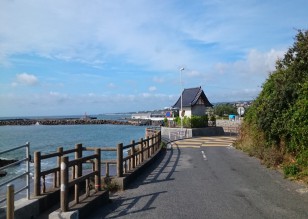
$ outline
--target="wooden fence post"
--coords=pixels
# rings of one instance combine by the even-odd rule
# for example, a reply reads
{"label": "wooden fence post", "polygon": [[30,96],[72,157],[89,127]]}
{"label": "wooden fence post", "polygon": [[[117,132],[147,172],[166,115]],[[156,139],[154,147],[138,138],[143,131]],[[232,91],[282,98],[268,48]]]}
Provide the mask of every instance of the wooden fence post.
{"label": "wooden fence post", "polygon": [[[76,144],[75,147],[76,150],[75,155],[75,159],[82,158],[82,144]],[[82,163],[80,163],[76,165],[75,179],[76,178],[81,177],[82,175]]]}
{"label": "wooden fence post", "polygon": [[158,148],[160,148],[161,144],[161,132],[159,132],[158,135]]}
{"label": "wooden fence post", "polygon": [[143,144],[143,138],[141,138],[140,141],[140,153],[141,151],[140,163],[143,163],[144,159],[144,155]]}
{"label": "wooden fence post", "polygon": [[157,134],[154,134],[154,141],[155,139],[154,148],[154,152],[157,151]]}
{"label": "wooden fence post", "polygon": [[149,136],[147,136],[146,141],[147,155],[148,159],[151,155],[151,150],[150,152],[151,146],[150,148]]}
{"label": "wooden fence post", "polygon": [[149,144],[151,155],[154,154],[153,141],[153,136],[147,138],[149,138]]}
{"label": "wooden fence post", "polygon": [[68,166],[68,157],[66,156],[61,158],[61,184],[60,189],[61,193],[60,194],[60,206],[62,211],[64,212],[68,211],[69,202],[68,197],[68,171],[69,167]]}
{"label": "wooden fence post", "polygon": [[99,172],[96,174],[95,175],[95,190],[97,191],[101,191],[101,150],[100,148],[96,148],[95,151],[96,156],[97,154],[97,158],[95,160],[95,171]]}
{"label": "wooden fence post", "polygon": [[57,152],[61,155],[57,157],[57,166],[59,169],[60,170],[56,172],[54,182],[54,188],[56,188],[60,186],[60,172],[61,158],[63,155],[63,147],[58,147],[57,150]]}
{"label": "wooden fence post", "polygon": [[117,176],[119,177],[123,177],[123,143],[121,143],[117,145]]}
{"label": "wooden fence post", "polygon": [[109,177],[109,163],[107,162],[105,162],[105,166],[106,164],[105,169],[106,167],[105,172],[105,176],[108,177]]}
{"label": "wooden fence post", "polygon": [[14,209],[15,211],[14,206],[14,185],[12,184],[8,184],[7,187],[7,207],[6,218],[9,219],[14,219]]}
{"label": "wooden fence post", "polygon": [[[72,175],[73,175],[72,179],[76,179],[82,176],[82,163],[80,162],[73,167],[73,171],[74,170]],[[76,144],[75,147],[75,159],[83,158],[82,157],[82,144]],[[79,203],[79,199],[80,183],[76,183],[74,186],[75,189],[74,190],[75,203],[77,204]]]}
{"label": "wooden fence post", "polygon": [[35,152],[34,153],[34,194],[35,196],[39,196],[41,193],[40,185],[41,183],[41,175],[40,177],[41,169],[41,162],[40,158],[41,156],[41,152],[37,151]]}
{"label": "wooden fence post", "polygon": [[131,151],[132,161],[132,166],[131,166],[133,170],[136,166],[136,162],[135,153],[135,141],[133,140],[131,141],[132,147]]}

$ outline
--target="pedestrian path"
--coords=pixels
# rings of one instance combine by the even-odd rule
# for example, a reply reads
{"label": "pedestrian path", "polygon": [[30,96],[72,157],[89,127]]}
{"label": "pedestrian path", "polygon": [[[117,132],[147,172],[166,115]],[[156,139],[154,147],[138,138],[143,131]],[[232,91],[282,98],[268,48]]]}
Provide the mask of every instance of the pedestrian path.
{"label": "pedestrian path", "polygon": [[172,146],[176,146],[182,148],[198,148],[203,147],[220,146],[224,147],[231,146],[234,142],[236,139],[236,137],[232,136],[214,136],[212,137],[199,137],[187,139],[179,140],[171,143]]}

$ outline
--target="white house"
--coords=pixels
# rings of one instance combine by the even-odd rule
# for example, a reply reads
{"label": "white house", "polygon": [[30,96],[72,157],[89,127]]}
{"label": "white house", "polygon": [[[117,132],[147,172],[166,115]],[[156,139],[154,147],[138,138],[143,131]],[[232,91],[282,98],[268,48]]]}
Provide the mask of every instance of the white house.
{"label": "white house", "polygon": [[[205,112],[207,107],[211,107],[213,106],[209,101],[202,89],[201,86],[200,87],[184,89],[182,93],[182,107],[184,112],[184,116],[186,116],[190,117],[193,115],[200,116],[205,115]],[[180,96],[176,103],[173,106],[173,108],[178,108],[179,110],[179,114],[182,115],[181,108],[181,96]]]}

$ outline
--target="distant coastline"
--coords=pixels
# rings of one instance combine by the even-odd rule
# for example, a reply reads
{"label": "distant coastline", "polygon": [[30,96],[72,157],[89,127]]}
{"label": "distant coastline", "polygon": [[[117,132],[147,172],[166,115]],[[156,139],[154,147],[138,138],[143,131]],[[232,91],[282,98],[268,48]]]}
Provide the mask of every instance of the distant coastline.
{"label": "distant coastline", "polygon": [[102,119],[79,119],[67,118],[61,119],[63,118],[59,119],[8,119],[0,120],[0,126],[15,125],[73,125],[100,124],[105,124],[124,125],[133,125],[135,124],[129,121],[108,120]]}

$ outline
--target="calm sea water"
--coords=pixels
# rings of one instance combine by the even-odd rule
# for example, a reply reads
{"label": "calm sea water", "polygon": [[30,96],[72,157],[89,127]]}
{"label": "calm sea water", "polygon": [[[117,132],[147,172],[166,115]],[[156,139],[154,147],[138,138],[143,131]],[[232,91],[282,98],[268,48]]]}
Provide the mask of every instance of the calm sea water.
{"label": "calm sea water", "polygon": [[[33,158],[34,151],[39,151],[43,154],[52,152],[56,152],[57,148],[61,146],[64,150],[74,148],[76,143],[81,143],[86,147],[116,147],[117,143],[129,144],[132,140],[136,140],[136,141],[145,136],[145,126],[113,125],[107,124],[105,125],[60,125],[52,126],[42,125],[20,126],[0,126],[0,152],[15,147],[23,145],[28,141],[30,144],[30,154]],[[0,182],[5,181],[13,177],[26,171],[26,164],[22,164],[6,170],[8,175],[0,178]],[[21,159],[25,157],[25,149],[21,149],[16,151],[0,155],[0,158],[13,159]],[[42,170],[55,167],[55,159],[50,159],[42,161]],[[105,119],[120,120],[125,119],[125,115],[102,115],[98,118]],[[117,153],[113,152],[102,152],[102,159],[115,159]],[[0,197],[5,194],[4,188],[0,188]],[[31,172],[33,176],[33,164],[31,164]],[[87,152],[82,152],[86,155],[87,155]]]}
{"label": "calm sea water", "polygon": [[111,125],[108,124],[104,125],[58,125],[52,126],[42,125],[20,126],[0,126],[0,151],[6,150],[18,146],[23,145],[27,142],[30,142],[31,154],[35,151],[41,151],[46,153],[57,150],[55,149],[60,146],[64,147],[64,149],[73,148],[76,143],[81,143],[85,146],[114,147],[119,143],[127,144],[132,140],[136,140],[145,136],[145,127],[138,126],[118,125]]}

